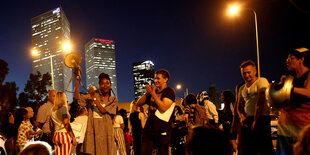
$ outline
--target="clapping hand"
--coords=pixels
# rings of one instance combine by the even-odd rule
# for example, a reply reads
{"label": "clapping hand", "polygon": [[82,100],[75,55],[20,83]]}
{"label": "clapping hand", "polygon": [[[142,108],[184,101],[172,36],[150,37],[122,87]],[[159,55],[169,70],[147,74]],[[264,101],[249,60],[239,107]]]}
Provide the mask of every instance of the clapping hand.
{"label": "clapping hand", "polygon": [[156,87],[155,85],[146,85],[145,88],[147,92],[148,93],[153,94],[151,93],[155,93]]}

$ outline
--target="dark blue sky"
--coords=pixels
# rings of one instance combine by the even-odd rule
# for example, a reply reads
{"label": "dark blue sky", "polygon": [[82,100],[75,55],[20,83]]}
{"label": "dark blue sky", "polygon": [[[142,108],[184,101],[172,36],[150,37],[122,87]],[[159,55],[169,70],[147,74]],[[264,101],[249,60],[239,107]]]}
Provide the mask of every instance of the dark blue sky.
{"label": "dark blue sky", "polygon": [[[238,18],[233,19],[224,15],[229,0],[133,0],[129,1],[125,0],[67,0],[59,1],[29,0],[1,1],[0,17],[1,21],[0,28],[0,58],[8,62],[10,70],[5,81],[15,81],[21,92],[32,71],[32,63],[30,51],[31,45],[31,30],[30,19],[40,14],[53,9],[61,5],[71,25],[71,40],[74,45],[74,49],[84,57],[84,44],[94,37],[115,40],[116,44],[116,58],[118,85],[118,97],[120,102],[128,102],[134,99],[133,86],[132,63],[137,61],[150,60],[154,62],[156,70],[163,68],[169,70],[172,76],[169,86],[174,88],[177,83],[181,83],[193,93],[208,89],[211,84],[215,84],[218,90],[233,89],[236,84],[241,82],[242,78],[240,74],[239,65],[243,60],[252,59],[256,61],[256,51],[254,21],[254,15],[249,11],[242,11]],[[285,63],[288,49],[305,45],[309,47],[310,26],[309,22],[310,16],[310,7],[305,5],[303,0],[295,0],[297,7],[287,0],[271,0],[267,1],[255,0],[241,1],[247,7],[252,8],[257,12],[258,18],[259,39],[261,62],[261,75],[265,77],[270,81],[279,79],[282,74],[287,74]],[[177,90],[177,96],[182,96],[182,92]]]}

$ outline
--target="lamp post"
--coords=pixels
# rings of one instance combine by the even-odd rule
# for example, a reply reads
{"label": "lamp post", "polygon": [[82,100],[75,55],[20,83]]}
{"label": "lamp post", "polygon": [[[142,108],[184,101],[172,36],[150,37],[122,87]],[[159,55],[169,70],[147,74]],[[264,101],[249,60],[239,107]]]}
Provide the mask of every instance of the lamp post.
{"label": "lamp post", "polygon": [[[51,70],[52,86],[53,89],[55,89],[54,82],[54,78],[53,67],[53,63],[52,56],[53,58],[52,51],[50,50],[48,50],[50,60]],[[62,50],[67,51],[71,51],[71,44],[68,42],[67,42],[63,44],[62,49]],[[33,48],[32,53],[33,56],[35,56],[39,54],[39,51],[35,48]]]}
{"label": "lamp post", "polygon": [[[246,9],[252,11],[254,15],[255,25],[256,40],[257,56],[258,77],[260,77],[260,65],[259,50],[258,34],[257,18],[257,14],[256,14],[255,10],[251,9]],[[240,9],[241,8],[237,5],[233,5],[229,7],[228,14],[232,16],[238,15],[237,14]]]}

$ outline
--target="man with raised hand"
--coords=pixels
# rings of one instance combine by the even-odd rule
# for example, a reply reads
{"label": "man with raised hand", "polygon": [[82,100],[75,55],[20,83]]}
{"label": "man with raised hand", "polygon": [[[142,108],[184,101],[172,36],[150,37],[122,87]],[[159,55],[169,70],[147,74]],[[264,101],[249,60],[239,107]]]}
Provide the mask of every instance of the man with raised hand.
{"label": "man with raised hand", "polygon": [[136,105],[140,106],[144,104],[149,104],[148,116],[149,115],[144,129],[142,135],[141,155],[148,154],[152,154],[153,145],[156,145],[158,149],[160,155],[168,155],[169,151],[169,146],[171,137],[172,125],[173,120],[174,122],[174,117],[172,114],[175,104],[175,93],[173,89],[169,87],[167,87],[167,83],[170,77],[169,71],[162,69],[155,72],[155,85],[145,85],[146,93],[137,101]]}

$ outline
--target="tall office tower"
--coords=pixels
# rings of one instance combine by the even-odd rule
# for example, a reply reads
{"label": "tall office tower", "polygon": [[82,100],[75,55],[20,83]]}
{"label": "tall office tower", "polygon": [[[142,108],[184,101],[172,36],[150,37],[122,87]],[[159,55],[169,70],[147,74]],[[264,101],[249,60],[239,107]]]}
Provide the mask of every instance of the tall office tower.
{"label": "tall office tower", "polygon": [[151,84],[154,78],[154,65],[152,61],[143,61],[141,62],[137,62],[133,63],[133,68],[134,84],[134,88],[135,100],[139,99],[145,92],[146,94],[145,85],[147,84]]}
{"label": "tall office tower", "polygon": [[[37,54],[33,56],[33,73],[36,73],[38,70],[42,74],[53,71],[54,86],[57,91],[65,91],[65,90],[72,75],[72,70],[64,65],[64,58],[66,54],[62,49],[62,45],[70,40],[70,25],[62,8],[58,6],[58,8],[52,10],[44,13],[35,17],[31,19],[31,23],[32,29],[31,28],[32,38],[32,48],[37,51]],[[66,92],[68,101],[73,101],[73,93]],[[71,82],[67,90],[73,92],[72,83]]]}
{"label": "tall office tower", "polygon": [[112,89],[117,97],[117,84],[116,71],[115,50],[115,43],[113,40],[109,40],[96,38],[92,38],[85,46],[86,75],[86,79],[87,87],[88,88],[91,86],[95,86],[99,89],[98,78],[99,74],[103,72],[109,74],[110,76],[111,81],[112,85]]}

